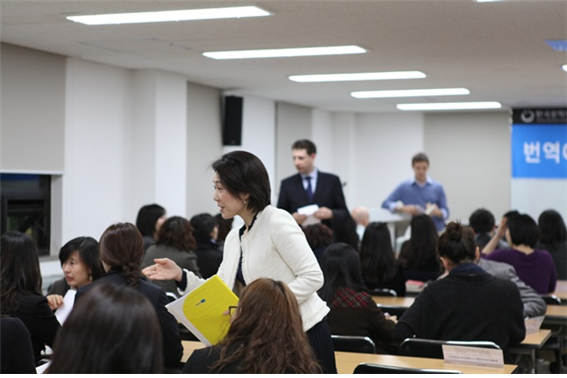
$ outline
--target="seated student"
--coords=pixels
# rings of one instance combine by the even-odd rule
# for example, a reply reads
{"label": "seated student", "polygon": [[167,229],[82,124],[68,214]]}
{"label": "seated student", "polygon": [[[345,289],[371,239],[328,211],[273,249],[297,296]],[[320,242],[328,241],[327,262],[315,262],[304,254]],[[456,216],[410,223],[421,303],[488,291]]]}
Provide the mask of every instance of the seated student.
{"label": "seated student", "polygon": [[149,204],[141,207],[138,212],[136,220],[136,226],[142,235],[144,246],[144,252],[151,246],[155,244],[159,229],[167,217],[165,208],[157,204]]}
{"label": "seated student", "polygon": [[2,315],[0,318],[0,357],[0,374],[35,374],[36,370],[30,334],[24,323],[20,319]]}
{"label": "seated student", "polygon": [[1,236],[0,270],[0,305],[1,314],[19,318],[25,325],[29,332],[33,349],[35,363],[37,364],[41,358],[41,352],[45,349],[45,345],[52,347],[56,335],[60,328],[59,323],[49,306],[47,300],[42,294],[42,280],[36,242],[29,236],[19,231],[8,231]]}
{"label": "seated student", "polygon": [[437,230],[431,217],[425,214],[421,214],[413,216],[410,223],[411,229],[411,234],[410,239],[403,243],[400,254],[398,258],[404,268],[405,275],[407,280],[414,280],[426,282],[435,279],[441,275],[441,268],[436,250],[438,237]]}
{"label": "seated student", "polygon": [[228,313],[231,317],[231,324],[226,336],[218,345],[194,351],[183,368],[183,373],[196,374],[218,373],[223,374],[233,373],[244,374],[317,374],[322,372],[317,362],[307,337],[303,330],[301,315],[296,298],[285,283],[267,278],[259,278],[247,285],[243,290],[237,307],[229,309]]}
{"label": "seated student", "polygon": [[[497,232],[491,241],[484,248],[482,257],[490,260],[508,263],[514,267],[520,279],[540,294],[546,294],[555,291],[557,278],[555,264],[550,254],[546,251],[534,249],[539,237],[539,230],[535,221],[528,214],[522,214],[511,218],[509,220],[503,219]],[[494,239],[502,237],[500,236],[505,235],[511,249],[507,250],[493,250],[495,244]]]}
{"label": "seated student", "polygon": [[306,226],[301,226],[305,234],[307,241],[319,263],[319,266],[321,263],[321,258],[323,253],[328,246],[333,243],[333,232],[329,227],[322,223],[317,223]]}
{"label": "seated student", "polygon": [[[200,271],[197,262],[197,255],[193,252],[196,247],[196,242],[193,236],[193,229],[189,221],[183,217],[173,216],[164,221],[157,233],[157,239],[156,244],[149,247],[144,256],[141,266],[143,268],[152,265],[155,258],[169,258],[182,268],[190,271],[201,277]],[[151,281],[152,283],[160,287],[166,292],[177,293],[177,287],[174,280]]]}
{"label": "seated student", "polygon": [[523,314],[523,307],[518,289],[512,282],[499,279],[487,273],[474,263],[480,252],[475,244],[472,229],[451,221],[447,226],[445,232],[440,236],[438,250],[445,269],[449,272],[447,277],[433,282],[426,286],[410,307],[403,314],[394,328],[394,339],[400,341],[412,337],[441,340],[472,341],[492,341],[504,349],[511,345],[520,343],[525,337],[525,326]]}
{"label": "seated student", "polygon": [[60,249],[59,258],[63,272],[65,277],[54,282],[48,291],[47,299],[51,309],[55,310],[63,305],[63,298],[69,289],[76,290],[84,286],[101,277],[105,274],[99,254],[98,249],[98,242],[91,237],[78,237],[69,241]]}
{"label": "seated student", "polygon": [[538,243],[535,248],[539,250],[544,250],[550,253],[555,263],[557,274],[557,279],[562,280],[567,280],[567,229],[562,217],[556,210],[546,210],[541,213],[538,219],[538,223],[540,232],[540,238]]}
{"label": "seated student", "polygon": [[362,272],[362,276],[367,287],[371,289],[380,288],[385,288],[394,290],[400,298],[406,295],[406,288],[405,283],[406,279],[403,267],[400,262],[396,260],[392,245],[390,233],[386,224],[377,222],[371,222],[366,228],[362,240],[360,250],[360,259]]}
{"label": "seated student", "polygon": [[333,335],[368,336],[373,340],[379,349],[386,344],[390,343],[395,322],[384,315],[367,291],[363,282],[358,254],[352,247],[344,243],[333,243],[325,251],[322,256],[321,265],[325,279],[323,287],[319,291],[320,297],[327,302],[330,309],[328,316],[328,323]]}
{"label": "seated student", "polygon": [[61,330],[57,336],[50,365],[45,372],[52,374],[150,374],[163,372],[162,339],[161,332],[154,308],[147,298],[137,290],[126,286],[105,283],[96,286],[83,296],[81,306],[74,307]]}
{"label": "seated student", "polygon": [[129,286],[136,289],[149,299],[155,310],[162,331],[164,363],[166,367],[177,368],[183,353],[177,320],[168,311],[165,306],[169,301],[164,291],[160,288],[148,282],[142,278],[140,267],[141,260],[144,253],[142,236],[136,227],[129,223],[117,223],[108,227],[101,236],[99,244],[100,256],[106,271],[106,275],[78,290],[76,295],[74,309],[78,306],[82,306],[82,296],[90,290],[99,285],[106,283],[112,283],[116,285]]}
{"label": "seated student", "polygon": [[221,246],[217,242],[219,228],[215,218],[211,214],[203,213],[193,216],[190,220],[191,225],[193,228],[193,235],[197,243],[197,246],[195,250],[197,257],[197,263],[202,277],[206,279],[216,274],[221,263],[222,262],[223,254]]}
{"label": "seated student", "polygon": [[[475,242],[478,247],[482,250],[491,239],[493,237],[496,226],[494,216],[489,210],[482,208],[476,210],[470,215],[469,220],[469,225],[472,229],[475,235]],[[504,244],[501,239],[498,243],[498,249],[506,248],[506,244]]]}

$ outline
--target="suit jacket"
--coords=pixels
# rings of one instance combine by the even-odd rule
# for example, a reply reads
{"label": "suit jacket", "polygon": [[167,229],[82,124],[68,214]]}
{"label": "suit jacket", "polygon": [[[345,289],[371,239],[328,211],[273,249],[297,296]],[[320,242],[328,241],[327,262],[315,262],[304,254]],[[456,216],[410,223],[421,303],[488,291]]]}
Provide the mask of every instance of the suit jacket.
{"label": "suit jacket", "polygon": [[514,267],[508,264],[484,259],[480,259],[477,264],[484,269],[488,273],[495,277],[514,282],[519,289],[524,308],[524,316],[533,317],[545,315],[547,306],[539,293],[538,293],[520,279],[517,275]]}
{"label": "suit jacket", "polygon": [[[280,190],[277,207],[292,213],[296,212],[298,208],[312,204],[316,204],[320,207],[327,207],[333,211],[333,218],[337,219],[346,217],[349,214],[339,177],[333,174],[318,171],[317,185],[313,197],[313,201],[309,202],[308,196],[303,184],[300,173],[282,180]],[[332,222],[324,221],[325,224],[332,227]]]}
{"label": "suit jacket", "polygon": [[15,297],[18,304],[18,308],[9,315],[20,319],[25,325],[30,333],[34,356],[35,363],[37,364],[41,358],[41,351],[45,349],[45,345],[52,347],[57,332],[61,327],[53,312],[49,306],[46,297],[37,293],[20,293]]}
{"label": "suit jacket", "polygon": [[0,374],[36,374],[36,370],[30,334],[24,323],[20,319],[6,316],[2,316],[0,320],[1,335],[0,352],[1,357],[0,370]]}
{"label": "suit jacket", "polygon": [[[178,368],[183,352],[179,330],[178,322],[172,314],[168,312],[164,306],[170,302],[164,291],[157,286],[141,278],[138,281],[138,285],[137,289],[149,300],[156,310],[156,314],[159,321],[163,336],[164,366],[169,367]],[[100,284],[107,283],[123,286],[128,284],[126,280],[117,270],[111,269],[106,275],[98,279],[92,283],[81,288],[77,291],[75,299],[75,306],[80,305],[80,299],[87,291]]]}

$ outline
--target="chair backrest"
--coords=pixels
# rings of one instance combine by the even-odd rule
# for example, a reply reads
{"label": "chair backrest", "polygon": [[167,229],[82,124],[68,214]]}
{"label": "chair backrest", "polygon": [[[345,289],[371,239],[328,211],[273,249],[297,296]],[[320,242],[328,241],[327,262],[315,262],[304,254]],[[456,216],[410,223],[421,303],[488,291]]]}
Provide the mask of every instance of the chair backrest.
{"label": "chair backrest", "polygon": [[551,294],[547,295],[541,295],[541,296],[544,300],[546,304],[551,305],[561,305],[562,302],[560,298],[555,295]]}
{"label": "chair backrest", "polygon": [[381,288],[377,288],[375,289],[369,289],[368,292],[370,295],[375,296],[380,296],[397,297],[397,293],[396,291],[392,289]]}
{"label": "chair backrest", "polygon": [[493,349],[501,349],[496,343],[489,341],[449,341],[414,338],[407,338],[400,345],[400,353],[407,356],[443,359],[443,354],[442,345],[448,345],[475,347]]}
{"label": "chair backrest", "polygon": [[376,353],[376,347],[374,342],[371,338],[363,336],[352,336],[332,335],[331,337],[333,342],[334,350],[337,351],[348,352],[363,353],[367,353],[372,354]]}
{"label": "chair backrest", "polygon": [[402,367],[386,365],[382,365],[367,363],[362,363],[357,366],[353,372],[353,374],[462,374],[462,372],[457,370],[434,369],[420,368]]}

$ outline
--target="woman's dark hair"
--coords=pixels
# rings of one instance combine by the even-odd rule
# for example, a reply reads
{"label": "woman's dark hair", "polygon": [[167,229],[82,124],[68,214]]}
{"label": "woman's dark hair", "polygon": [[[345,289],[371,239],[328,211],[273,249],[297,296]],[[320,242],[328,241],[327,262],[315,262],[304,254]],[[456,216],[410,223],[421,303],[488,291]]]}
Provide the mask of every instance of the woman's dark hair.
{"label": "woman's dark hair", "polygon": [[53,374],[140,374],[163,373],[162,333],[154,307],[144,295],[130,287],[105,283],[94,287],[85,294],[80,303],[75,306],[66,321],[64,326],[59,330],[54,343],[52,361],[46,372]]}
{"label": "woman's dark hair", "polygon": [[447,258],[457,265],[464,262],[474,262],[476,258],[475,252],[477,247],[474,238],[474,234],[471,228],[463,226],[458,222],[450,222],[443,233],[439,238],[438,247],[439,256]]}
{"label": "woman's dark hair", "polygon": [[258,157],[246,151],[234,151],[224,155],[212,164],[212,168],[217,173],[223,187],[232,195],[238,198],[243,194],[249,194],[247,208],[256,213],[262,210],[270,204],[271,189],[268,174],[264,165]]}
{"label": "woman's dark hair", "polygon": [[349,288],[358,291],[362,291],[366,289],[363,281],[359,256],[355,249],[351,246],[345,243],[332,243],[324,252],[321,259],[321,267],[324,277],[324,282],[323,286],[318,293],[321,298],[328,302],[332,302],[336,288]]}
{"label": "woman's dark hair", "polygon": [[316,223],[303,227],[303,228],[307,241],[310,246],[312,250],[314,250],[321,247],[325,247],[333,243],[333,233],[331,229],[327,226],[321,223]]}
{"label": "woman's dark hair", "polygon": [[521,214],[508,219],[507,224],[512,244],[517,246],[524,245],[534,248],[539,239],[539,227],[533,218],[526,214]]}
{"label": "woman's dark hair", "polygon": [[211,235],[217,225],[216,219],[210,214],[206,213],[202,213],[194,216],[190,220],[191,225],[193,228],[193,235],[197,242],[209,242],[212,237]]}
{"label": "woman's dark hair", "polygon": [[219,213],[215,215],[215,216],[219,229],[217,240],[217,242],[221,243],[221,244],[225,242],[226,237],[231,230],[232,229],[232,225],[234,218],[226,219],[225,219],[221,216],[223,215]]}
{"label": "woman's dark hair", "polygon": [[259,278],[248,285],[243,289],[236,314],[226,336],[220,343],[220,359],[211,366],[210,372],[220,372],[226,365],[237,364],[239,373],[244,374],[315,374],[323,372],[316,361],[314,354],[303,328],[301,316],[297,299],[285,283],[267,278]]}
{"label": "woman's dark hair", "polygon": [[159,229],[157,237],[157,244],[170,246],[180,251],[193,251],[196,247],[196,242],[193,233],[193,228],[188,220],[179,216],[174,216],[168,218]]}
{"label": "woman's dark hair", "polygon": [[161,206],[157,204],[144,205],[146,206],[141,207],[137,215],[136,226],[140,232],[143,236],[147,236],[154,237],[156,230],[156,226],[157,220],[166,214],[166,210]]}
{"label": "woman's dark hair", "polygon": [[395,277],[397,270],[396,266],[397,264],[392,245],[390,233],[387,224],[378,222],[370,222],[366,228],[362,240],[360,250],[360,258],[362,275],[366,283],[374,286],[381,282],[388,281]]}
{"label": "woman's dark hair", "polygon": [[557,211],[553,210],[546,210],[541,213],[538,219],[539,230],[540,232],[540,242],[546,245],[550,245],[567,240],[567,229],[563,219],[561,215]]}
{"label": "woman's dark hair", "polygon": [[77,251],[82,262],[87,268],[93,280],[95,280],[103,276],[105,273],[99,254],[98,243],[93,237],[78,237],[69,241],[60,249],[59,258],[61,265],[65,263],[73,252]]}
{"label": "woman's dark hair", "polygon": [[101,259],[104,263],[116,269],[123,275],[130,286],[137,287],[137,280],[141,277],[140,266],[144,251],[142,236],[136,227],[130,223],[118,223],[110,226],[105,230],[100,239],[99,247]]}
{"label": "woman's dark hair", "polygon": [[0,305],[1,314],[6,314],[10,315],[17,309],[18,305],[16,298],[17,294],[22,293],[42,293],[42,279],[36,242],[30,236],[18,231],[8,231],[2,235],[0,244],[1,248],[0,259]]}
{"label": "woman's dark hair", "polygon": [[333,228],[333,241],[340,243],[345,243],[353,247],[358,252],[360,240],[357,231],[357,227],[356,223],[352,217],[348,213],[343,216],[338,217],[334,217],[332,222]]}
{"label": "woman's dark hair", "polygon": [[411,234],[410,238],[402,247],[399,259],[407,270],[417,270],[434,262],[439,265],[439,261],[437,253],[437,249],[438,235],[435,224],[429,215],[421,214],[412,217],[410,224],[411,228]]}

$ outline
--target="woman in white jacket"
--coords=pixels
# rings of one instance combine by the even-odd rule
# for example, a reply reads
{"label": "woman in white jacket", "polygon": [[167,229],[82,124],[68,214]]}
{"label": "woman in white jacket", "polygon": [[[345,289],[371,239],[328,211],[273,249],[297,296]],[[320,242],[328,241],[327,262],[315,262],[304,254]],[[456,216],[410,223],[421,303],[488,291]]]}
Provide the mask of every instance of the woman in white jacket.
{"label": "woman in white jacket", "polygon": [[[323,286],[323,274],[301,228],[287,211],[270,206],[271,193],[268,174],[262,162],[253,154],[243,151],[234,151],[224,155],[212,165],[215,175],[213,180],[215,200],[224,219],[230,219],[237,215],[243,219],[245,224],[241,229],[233,229],[226,238],[223,259],[217,274],[224,282],[236,292],[241,286],[263,277],[285,282],[298,299],[304,328],[316,355],[326,373],[336,373],[333,345],[326,319],[329,309],[316,293]],[[142,271],[149,279],[176,279],[181,292],[188,292],[204,281],[189,271],[181,269],[169,259],[156,259],[155,264]]]}

